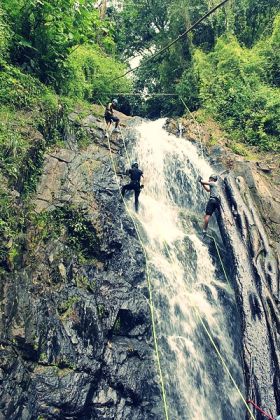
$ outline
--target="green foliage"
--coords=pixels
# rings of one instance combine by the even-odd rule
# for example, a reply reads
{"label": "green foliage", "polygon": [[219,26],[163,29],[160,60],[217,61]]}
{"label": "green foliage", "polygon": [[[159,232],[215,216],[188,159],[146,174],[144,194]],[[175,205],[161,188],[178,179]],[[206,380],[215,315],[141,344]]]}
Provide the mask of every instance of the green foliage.
{"label": "green foliage", "polygon": [[13,66],[5,64],[0,71],[0,103],[3,105],[8,105],[18,109],[23,108],[32,109],[38,102],[39,96],[43,94],[46,90],[45,86],[40,83],[35,79],[29,75],[25,74],[17,68]]}
{"label": "green foliage", "polygon": [[75,315],[74,309],[75,305],[79,300],[79,298],[75,296],[72,296],[68,298],[68,300],[62,302],[58,308],[58,310],[62,320],[66,320],[66,319],[75,317],[76,313]]}
{"label": "green foliage", "polygon": [[180,97],[182,97],[186,104],[187,103],[189,108],[193,110],[198,109],[200,104],[199,92],[198,85],[198,81],[195,73],[193,67],[189,68],[186,68],[182,75],[179,82],[176,87],[176,91]]}
{"label": "green foliage", "polygon": [[[56,122],[54,117],[58,112],[58,104],[53,104],[51,100],[53,95],[38,97],[33,96],[34,107],[38,107],[37,111],[30,112],[28,119],[25,112],[14,111],[15,104],[12,102],[13,108],[7,106],[0,108],[0,158],[3,175],[7,178],[7,181],[10,188],[15,188],[21,192],[32,192],[36,189],[37,180],[41,170],[46,146],[57,140],[55,135],[60,128],[61,121]],[[45,106],[44,112],[40,111],[40,106]],[[42,138],[41,130],[46,138]]]}
{"label": "green foliage", "polygon": [[85,275],[81,275],[83,274],[76,276],[76,281],[77,287],[84,289],[86,289],[91,292],[93,291],[93,289],[90,282],[89,278]]}
{"label": "green foliage", "polygon": [[263,40],[257,44],[256,48],[261,56],[263,60],[263,64],[268,82],[273,86],[280,87],[280,34],[280,14],[278,14],[274,21],[273,29],[271,37]]}
{"label": "green foliage", "polygon": [[67,75],[64,86],[62,89],[62,93],[71,97],[89,100],[95,102],[102,101],[106,101],[111,97],[113,92],[129,92],[131,88],[131,83],[125,78],[114,80],[125,72],[126,67],[111,57],[105,56],[99,48],[94,48],[88,45],[83,45],[70,55],[66,63],[67,71]]}
{"label": "green foliage", "polygon": [[37,75],[43,82],[54,85],[58,89],[63,84],[65,69],[65,61],[75,48],[82,44],[90,42],[102,46],[107,53],[113,50],[112,31],[112,26],[110,22],[101,20],[93,2],[89,0],[82,0],[78,2],[74,0],[41,1],[37,0],[2,0],[3,6],[13,30],[13,36],[11,46],[11,56],[14,63],[18,63],[28,71]]}
{"label": "green foliage", "polygon": [[0,6],[0,64],[1,66],[2,59],[6,56],[6,52],[9,44],[10,32],[8,27],[6,23],[4,17],[4,15],[1,4]]}
{"label": "green foliage", "polygon": [[37,229],[37,233],[36,240],[42,240],[45,242],[52,238],[57,238],[62,235],[63,232],[67,234],[65,238],[67,245],[87,259],[95,258],[102,261],[103,255],[100,249],[100,243],[95,229],[84,210],[79,207],[71,205],[58,208],[51,212],[46,211],[39,214],[34,213],[31,220]]}
{"label": "green foliage", "polygon": [[231,19],[230,24],[227,29],[230,29],[236,36],[240,42],[248,47],[251,47],[264,36],[267,37],[271,32],[274,18],[280,11],[280,4],[278,0],[258,0],[257,2],[254,0],[241,0],[238,2],[232,2],[227,6],[231,14]]}
{"label": "green foliage", "polygon": [[206,54],[200,50],[196,51],[194,57],[194,66],[199,82],[200,99],[205,108],[219,121],[223,124],[234,139],[241,139],[250,144],[259,146],[262,150],[279,149],[280,121],[280,97],[278,88],[272,87],[265,83],[264,60],[257,47],[250,49],[242,48],[235,37],[220,37],[213,52]]}
{"label": "green foliage", "polygon": [[117,317],[117,318],[114,324],[113,329],[113,333],[117,335],[120,333],[121,329],[121,321],[120,317]]}
{"label": "green foliage", "polygon": [[119,13],[115,10],[112,14],[112,18],[114,18],[118,29],[115,34],[115,38],[118,50],[125,53],[126,56],[130,57],[142,53],[145,49],[150,47],[153,45],[156,38],[161,36],[162,31],[164,31],[168,22],[167,12],[168,0],[153,1],[143,0],[132,0],[123,4],[123,10]]}
{"label": "green foliage", "polygon": [[240,143],[233,142],[229,145],[231,149],[234,153],[235,153],[241,156],[248,157],[249,157],[249,153],[247,149],[244,144]]}
{"label": "green foliage", "polygon": [[[0,189],[0,235],[1,239],[0,248],[0,266],[5,267],[9,266],[10,269],[18,255],[19,235],[22,231],[24,227],[24,213],[22,208],[18,206],[17,199],[10,193],[6,189],[1,186]],[[3,180],[1,179],[1,184],[3,184]]]}

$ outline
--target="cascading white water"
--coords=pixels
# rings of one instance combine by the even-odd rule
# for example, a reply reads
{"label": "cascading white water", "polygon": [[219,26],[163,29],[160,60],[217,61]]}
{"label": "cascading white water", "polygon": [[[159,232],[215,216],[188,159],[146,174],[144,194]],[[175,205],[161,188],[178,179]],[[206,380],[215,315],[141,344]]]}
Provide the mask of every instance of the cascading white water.
{"label": "cascading white water", "polygon": [[203,211],[208,197],[203,192],[197,180],[199,175],[208,178],[213,171],[207,162],[200,156],[196,146],[184,139],[170,135],[163,129],[164,119],[153,122],[143,122],[136,127],[137,139],[131,154],[138,162],[145,175],[144,182],[145,186],[140,195],[140,210],[136,217],[145,238],[145,245],[149,261],[153,294],[156,311],[156,322],[163,374],[166,387],[170,419],[175,420],[195,419],[200,420],[228,420],[245,418],[245,410],[237,392],[223,368],[193,308],[198,309],[227,363],[230,370],[242,390],[243,386],[238,341],[234,336],[235,326],[235,308],[233,291],[221,276],[210,255],[207,241],[203,241],[200,233]]}

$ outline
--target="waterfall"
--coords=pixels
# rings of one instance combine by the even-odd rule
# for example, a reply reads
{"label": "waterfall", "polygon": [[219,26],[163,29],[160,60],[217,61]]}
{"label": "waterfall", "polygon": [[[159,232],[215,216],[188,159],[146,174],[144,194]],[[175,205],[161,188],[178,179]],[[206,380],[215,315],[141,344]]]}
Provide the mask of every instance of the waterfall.
{"label": "waterfall", "polygon": [[[194,307],[198,310],[214,339],[240,389],[244,394],[244,390],[235,300],[233,290],[221,273],[220,267],[215,262],[209,251],[211,240],[202,238],[201,229],[203,213],[208,197],[198,182],[198,177],[208,178],[213,171],[195,145],[185,139],[168,134],[163,128],[165,120],[161,119],[153,122],[141,122],[136,128],[136,141],[129,149],[132,159],[136,159],[144,173],[144,188],[140,195],[140,211],[135,216],[143,238],[149,262],[155,309],[157,331],[161,361],[168,402],[170,419],[175,420],[215,420],[244,419],[246,410],[237,392],[220,362],[197,316]],[[213,216],[209,226],[215,225]],[[132,198],[129,205],[133,208]]]}

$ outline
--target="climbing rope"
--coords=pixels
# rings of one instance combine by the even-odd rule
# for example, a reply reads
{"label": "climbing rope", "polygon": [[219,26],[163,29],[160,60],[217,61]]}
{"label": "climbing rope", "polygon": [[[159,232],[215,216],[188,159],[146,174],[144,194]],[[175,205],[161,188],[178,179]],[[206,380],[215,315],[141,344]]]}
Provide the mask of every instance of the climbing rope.
{"label": "climbing rope", "polygon": [[[195,313],[198,319],[206,333],[213,347],[223,366],[239,395],[250,415],[250,419],[256,420],[254,415],[248,404],[231,373],[224,358],[219,350],[216,345],[211,333],[208,329],[199,312],[196,306],[192,304]],[[229,285],[230,285],[229,279],[226,272],[219,250],[216,240],[213,236],[209,235],[208,236],[213,239],[222,268],[226,279]],[[166,241],[164,241],[164,245],[167,253],[174,265],[174,261],[169,251]],[[121,131],[122,140],[125,151],[127,157],[129,156],[123,136]],[[145,256],[147,262],[147,255],[139,233],[137,228],[137,232],[139,235],[139,239],[143,247]],[[130,159],[128,157],[128,163],[130,163]],[[124,200],[125,206],[126,204]]]}
{"label": "climbing rope", "polygon": [[[145,261],[146,278],[147,280],[149,295],[149,303],[151,315],[152,327],[152,331],[154,343],[155,352],[160,380],[161,391],[162,395],[163,407],[166,420],[169,420],[168,407],[166,395],[165,387],[161,365],[158,345],[158,341],[156,329],[155,318],[154,312],[155,312],[153,301],[152,289],[150,275],[148,265],[148,259],[145,247],[140,235],[139,229],[138,228],[121,193],[121,189],[120,184],[118,179],[116,167],[111,147],[110,139],[109,134],[107,138],[108,142],[108,145],[112,166],[121,197],[127,212],[132,221],[140,244],[143,250]],[[123,136],[121,131],[121,136],[124,144],[125,144]],[[129,158],[128,161],[130,163]],[[128,158],[128,152],[127,155]]]}
{"label": "climbing rope", "polygon": [[199,24],[211,15],[218,9],[230,0],[223,0],[223,1],[211,9],[204,15],[199,19],[185,31],[175,39],[169,43],[159,51],[154,54],[142,62],[137,66],[132,69],[129,70],[123,74],[111,80],[110,82],[112,82],[126,76],[127,75],[131,73],[136,71],[136,70],[154,59],[160,55],[167,50],[176,43],[182,39],[190,32],[196,28]]}
{"label": "climbing rope", "polygon": [[[231,373],[224,358],[218,348],[211,333],[207,327],[203,319],[202,318],[198,309],[194,304],[191,304],[192,307],[197,317],[208,337],[213,347],[223,366],[238,393],[240,397],[244,403],[251,417],[251,419],[256,420],[256,419],[242,393]],[[173,264],[175,264],[175,262],[168,249],[166,241],[164,241],[164,245],[167,253],[169,257]],[[220,258],[220,259],[222,266],[223,264]],[[225,274],[226,278],[227,278],[226,272]],[[220,257],[220,253],[219,256]]]}
{"label": "climbing rope", "polygon": [[188,112],[193,121],[196,123],[198,130],[198,134],[200,146],[202,157],[204,158],[203,144],[202,139],[201,133],[200,126],[196,119],[195,119],[193,115],[189,109],[185,102],[181,96],[179,96],[179,98],[183,104],[185,108]]}
{"label": "climbing rope", "polygon": [[221,264],[222,269],[225,277],[229,286],[231,286],[228,276],[223,263],[219,248],[216,240],[214,236],[207,234],[207,236],[213,240],[218,257]]}
{"label": "climbing rope", "polygon": [[251,400],[247,400],[247,403],[252,405],[262,414],[270,420],[278,420],[276,419],[267,413],[263,410],[256,404],[252,401]]}

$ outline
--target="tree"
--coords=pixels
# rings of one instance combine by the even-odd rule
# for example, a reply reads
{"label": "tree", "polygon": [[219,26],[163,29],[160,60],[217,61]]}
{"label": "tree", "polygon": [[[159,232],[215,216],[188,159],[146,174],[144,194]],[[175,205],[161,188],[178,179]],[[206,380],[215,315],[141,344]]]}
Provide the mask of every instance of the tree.
{"label": "tree", "polygon": [[68,56],[82,44],[91,43],[100,45],[105,51],[110,52],[115,47],[111,36],[112,28],[111,23],[100,19],[98,10],[94,8],[93,2],[89,0],[43,0],[2,0],[13,31],[13,39],[11,53],[12,61],[28,71],[36,74],[45,83],[52,84],[59,90],[64,78],[64,63]]}
{"label": "tree", "polygon": [[0,4],[0,60],[5,56],[8,46],[9,41],[10,33],[9,29],[5,21],[3,11]]}

